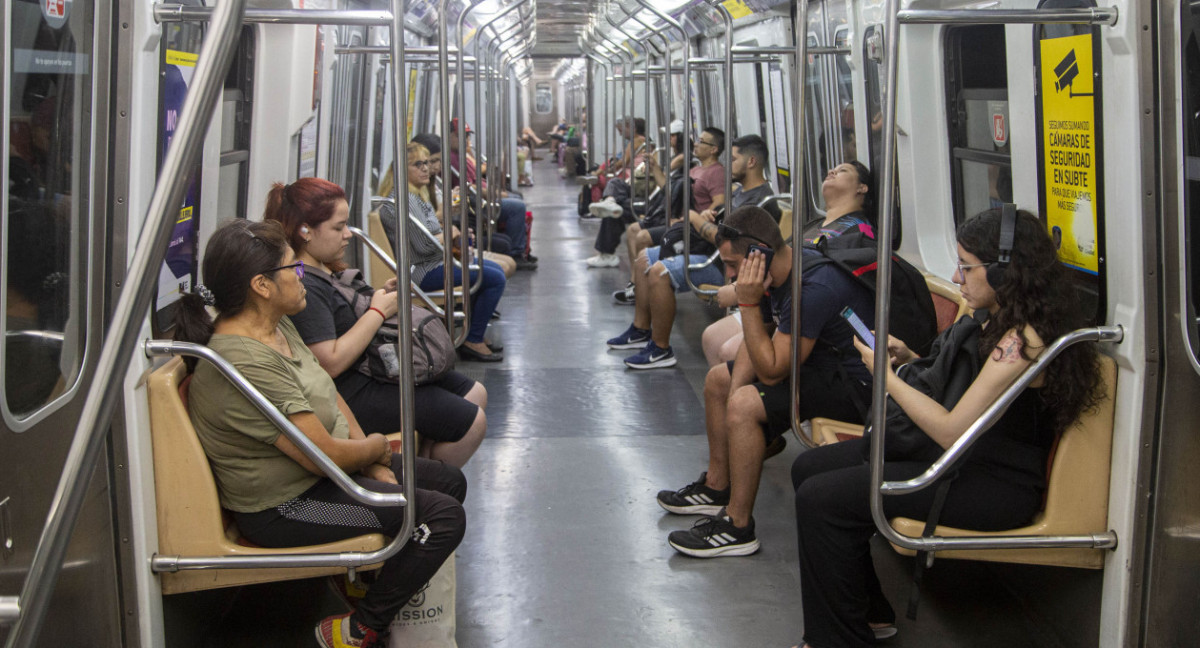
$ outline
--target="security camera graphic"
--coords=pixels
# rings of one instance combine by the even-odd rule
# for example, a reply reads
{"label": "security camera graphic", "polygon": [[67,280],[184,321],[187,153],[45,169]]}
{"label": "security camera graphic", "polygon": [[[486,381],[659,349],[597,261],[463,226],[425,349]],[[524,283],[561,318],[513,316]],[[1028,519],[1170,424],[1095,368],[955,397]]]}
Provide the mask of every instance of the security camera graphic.
{"label": "security camera graphic", "polygon": [[1093,93],[1078,93],[1073,91],[1073,83],[1080,73],[1077,57],[1074,48],[1055,66],[1054,70],[1056,77],[1055,88],[1059,93],[1067,89],[1069,93],[1069,97],[1076,97],[1093,96]]}

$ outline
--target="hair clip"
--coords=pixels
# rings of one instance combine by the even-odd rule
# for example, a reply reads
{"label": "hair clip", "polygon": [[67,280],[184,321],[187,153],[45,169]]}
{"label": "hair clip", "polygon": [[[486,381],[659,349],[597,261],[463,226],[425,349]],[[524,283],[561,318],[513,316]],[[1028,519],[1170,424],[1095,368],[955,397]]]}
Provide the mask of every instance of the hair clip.
{"label": "hair clip", "polygon": [[202,284],[196,284],[193,289],[193,293],[200,296],[205,306],[215,306],[215,298],[212,292],[207,287]]}

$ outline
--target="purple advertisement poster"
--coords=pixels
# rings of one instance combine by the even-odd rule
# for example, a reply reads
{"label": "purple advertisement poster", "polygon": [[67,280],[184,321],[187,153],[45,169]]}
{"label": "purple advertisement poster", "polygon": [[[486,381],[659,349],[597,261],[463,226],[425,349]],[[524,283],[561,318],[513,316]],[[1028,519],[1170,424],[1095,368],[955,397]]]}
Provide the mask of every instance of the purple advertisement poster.
{"label": "purple advertisement poster", "polygon": [[[156,310],[160,310],[176,301],[185,293],[191,290],[195,281],[194,274],[197,249],[197,219],[199,215],[199,188],[200,173],[197,169],[192,176],[171,237],[163,266],[160,270]],[[179,117],[195,67],[197,54],[168,49],[166,53],[162,79],[163,87],[160,122],[162,130],[160,140],[161,144],[160,161],[165,159],[166,153],[175,133]]]}

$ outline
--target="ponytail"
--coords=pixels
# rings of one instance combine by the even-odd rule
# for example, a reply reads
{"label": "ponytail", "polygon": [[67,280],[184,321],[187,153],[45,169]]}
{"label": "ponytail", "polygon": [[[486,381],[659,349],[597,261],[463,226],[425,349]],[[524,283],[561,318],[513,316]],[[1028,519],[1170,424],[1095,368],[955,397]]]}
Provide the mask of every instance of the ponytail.
{"label": "ponytail", "polygon": [[[174,320],[174,340],[193,343],[203,345],[207,345],[214,331],[214,323],[205,306],[204,299],[197,293],[187,293],[177,302]],[[192,373],[195,369],[198,358],[185,356],[184,360],[188,373]]]}

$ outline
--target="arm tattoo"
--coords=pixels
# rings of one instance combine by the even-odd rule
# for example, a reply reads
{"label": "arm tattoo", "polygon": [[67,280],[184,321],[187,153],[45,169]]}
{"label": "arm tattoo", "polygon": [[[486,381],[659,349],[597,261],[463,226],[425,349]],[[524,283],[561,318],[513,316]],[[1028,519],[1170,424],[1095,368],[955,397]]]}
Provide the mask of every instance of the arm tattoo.
{"label": "arm tattoo", "polygon": [[1021,342],[1018,336],[1010,333],[1003,338],[997,345],[994,350],[992,356],[997,362],[1012,364],[1022,359],[1021,348]]}

